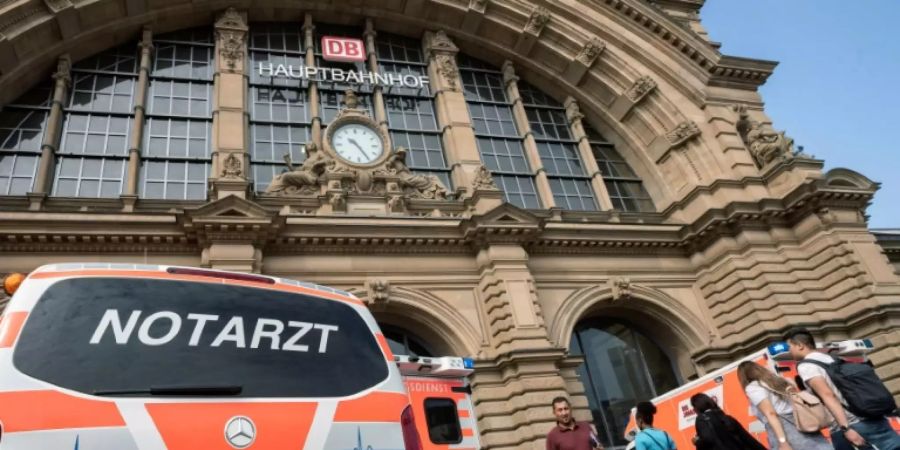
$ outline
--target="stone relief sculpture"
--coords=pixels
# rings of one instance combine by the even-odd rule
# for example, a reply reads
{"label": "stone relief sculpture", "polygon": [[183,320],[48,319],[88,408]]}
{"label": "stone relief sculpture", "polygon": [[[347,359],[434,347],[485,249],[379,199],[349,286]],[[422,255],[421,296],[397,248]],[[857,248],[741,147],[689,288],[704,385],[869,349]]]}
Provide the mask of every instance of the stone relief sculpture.
{"label": "stone relief sculpture", "polygon": [[773,161],[790,159],[795,156],[793,139],[785,135],[785,132],[779,132],[757,121],[751,120],[745,107],[741,106],[734,108],[740,117],[735,125],[741,137],[760,169]]}
{"label": "stone relief sculpture", "polygon": [[793,157],[793,139],[786,136],[784,132],[778,132],[774,130],[763,127],[759,122],[752,122],[750,129],[746,136],[746,143],[749,150],[760,167],[762,167],[777,159],[789,159]]}
{"label": "stone relief sculpture", "polygon": [[385,173],[395,175],[399,177],[399,184],[406,194],[412,197],[431,199],[446,199],[448,192],[441,181],[435,175],[421,175],[413,174],[406,164],[406,158],[407,150],[403,147],[398,147],[395,152],[388,160],[385,167]]}
{"label": "stone relief sculpture", "polygon": [[266,190],[266,194],[285,195],[285,196],[318,194],[320,183],[320,177],[328,167],[331,162],[317,147],[314,143],[308,143],[305,148],[307,158],[300,167],[294,168],[289,153],[283,156],[289,171],[276,176]]}

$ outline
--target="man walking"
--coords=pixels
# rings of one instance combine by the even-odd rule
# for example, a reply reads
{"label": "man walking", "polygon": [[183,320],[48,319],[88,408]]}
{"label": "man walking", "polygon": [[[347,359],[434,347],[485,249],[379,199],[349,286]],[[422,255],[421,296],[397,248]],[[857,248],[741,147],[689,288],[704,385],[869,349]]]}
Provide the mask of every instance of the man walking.
{"label": "man walking", "polygon": [[597,437],[596,429],[588,422],[576,422],[571,413],[571,405],[566,397],[555,397],[552,402],[553,412],[557,422],[553,429],[548,434],[546,444],[546,450],[605,450]]}
{"label": "man walking", "polygon": [[794,329],[786,337],[791,356],[798,362],[797,371],[804,383],[820,398],[835,420],[831,430],[832,442],[836,450],[849,450],[853,448],[870,449],[874,446],[881,450],[900,450],[900,437],[891,427],[886,417],[861,417],[848,410],[845,394],[839,390],[825,368],[837,362],[832,356],[816,351],[815,341],[810,332],[804,329]]}

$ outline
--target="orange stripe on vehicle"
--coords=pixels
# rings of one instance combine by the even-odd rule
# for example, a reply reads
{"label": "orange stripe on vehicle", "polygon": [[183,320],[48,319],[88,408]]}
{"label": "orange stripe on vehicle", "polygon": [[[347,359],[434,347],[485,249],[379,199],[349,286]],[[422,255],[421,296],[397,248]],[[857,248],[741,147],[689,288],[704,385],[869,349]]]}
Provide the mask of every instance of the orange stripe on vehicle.
{"label": "orange stripe on vehicle", "polygon": [[474,436],[474,432],[473,429],[469,428],[464,428],[460,431],[462,431],[462,435],[465,437],[469,437]]}
{"label": "orange stripe on vehicle", "polygon": [[403,409],[410,404],[407,395],[401,393],[385,392],[375,392],[360,398],[339,402],[334,417],[334,422],[399,422]]}
{"label": "orange stripe on vehicle", "polygon": [[40,279],[87,276],[101,276],[162,279],[211,283],[217,283],[247,286],[257,288],[307,294],[313,296],[350,303],[356,305],[365,305],[360,300],[350,297],[340,295],[325,291],[279,283],[273,285],[209,276],[202,276],[179,274],[171,274],[167,272],[157,271],[95,269],[93,270],[83,270],[52,272],[41,272],[32,274],[29,278]]}
{"label": "orange stripe on vehicle", "polygon": [[126,426],[114,402],[85,399],[68,395],[57,391],[41,391],[0,392],[0,420],[2,420],[4,433],[43,430]]}
{"label": "orange stripe on vehicle", "polygon": [[228,422],[235,416],[245,416],[252,421],[256,429],[256,438],[250,448],[254,450],[267,450],[300,449],[304,448],[318,404],[312,402],[298,403],[157,403],[147,404],[146,408],[158,429],[168,450],[234,450],[225,439],[225,429]]}
{"label": "orange stripe on vehicle", "polygon": [[393,364],[394,358],[392,351],[384,335],[378,332],[375,336],[387,360]]}
{"label": "orange stripe on vehicle", "polygon": [[458,416],[461,418],[466,418],[470,417],[470,413],[468,409],[459,409],[458,412]]}
{"label": "orange stripe on vehicle", "polygon": [[4,315],[0,324],[0,348],[7,348],[12,346],[15,342],[28,315],[28,312],[12,312]]}

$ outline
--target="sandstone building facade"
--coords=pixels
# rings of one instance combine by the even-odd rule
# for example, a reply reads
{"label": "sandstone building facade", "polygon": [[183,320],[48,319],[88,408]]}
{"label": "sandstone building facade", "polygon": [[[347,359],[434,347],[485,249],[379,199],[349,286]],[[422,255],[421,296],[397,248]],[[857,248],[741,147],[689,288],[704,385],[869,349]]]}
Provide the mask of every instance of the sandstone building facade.
{"label": "sandstone building facade", "polygon": [[[872,356],[888,386],[900,396],[900,280],[867,227],[865,210],[878,184],[848,169],[822,170],[823,163],[794,150],[790,138],[774,129],[758,92],[776,63],[722,55],[700,25],[701,0],[608,0],[544,2],[513,0],[414,0],[360,1],[6,0],[0,8],[0,272],[27,271],[45,262],[92,261],[187,265],[263,273],[325,284],[354,292],[368,303],[399,353],[467,355],[476,358],[473,393],[482,445],[491,449],[539,449],[553,420],[548,401],[558,395],[570,395],[581,414],[594,419],[608,448],[623,444],[621,434],[629,407],[775,340],[792,325],[805,325],[827,339],[871,337],[879,349]],[[321,42],[326,35],[362,39],[366,52],[362,62],[336,62],[325,57]],[[351,124],[373,132],[373,154],[352,157],[334,135]]]}

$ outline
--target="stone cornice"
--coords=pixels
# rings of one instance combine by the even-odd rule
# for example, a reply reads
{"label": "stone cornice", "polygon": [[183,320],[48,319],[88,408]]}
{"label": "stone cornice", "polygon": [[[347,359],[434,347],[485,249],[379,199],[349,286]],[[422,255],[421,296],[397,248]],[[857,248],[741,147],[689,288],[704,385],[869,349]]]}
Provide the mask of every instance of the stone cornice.
{"label": "stone cornice", "polygon": [[708,84],[711,86],[753,90],[764,84],[772,74],[779,62],[723,55],[716,64],[708,69],[711,76]]}

